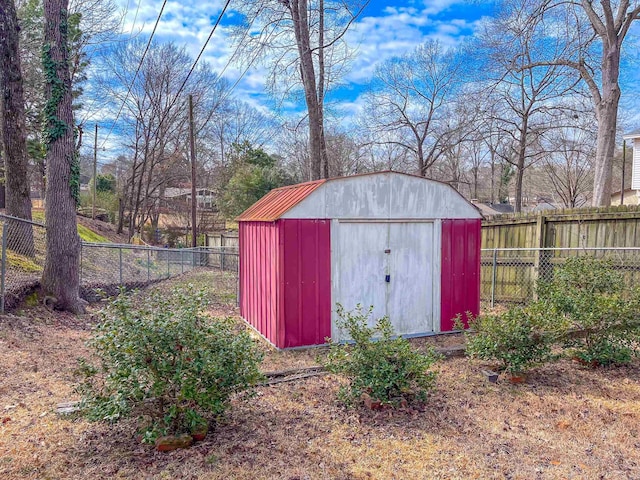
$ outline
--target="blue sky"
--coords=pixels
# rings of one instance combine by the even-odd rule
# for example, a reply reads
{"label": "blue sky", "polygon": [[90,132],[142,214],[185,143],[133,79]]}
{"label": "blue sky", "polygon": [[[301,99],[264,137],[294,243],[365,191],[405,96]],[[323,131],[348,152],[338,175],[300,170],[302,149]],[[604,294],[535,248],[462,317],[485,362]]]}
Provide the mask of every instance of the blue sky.
{"label": "blue sky", "polygon": [[[346,38],[348,44],[355,52],[351,67],[344,79],[343,86],[333,91],[328,99],[333,104],[332,109],[347,117],[357,114],[361,105],[362,94],[377,65],[387,59],[410,51],[427,38],[439,39],[443,44],[454,46],[475,32],[482,18],[492,14],[492,2],[481,0],[371,0],[358,21],[353,24]],[[198,54],[222,8],[225,0],[168,0],[156,33],[157,41],[173,41],[179,45],[184,45],[193,58]],[[144,38],[150,34],[162,3],[160,0],[114,0],[126,14],[122,29],[122,36],[139,35]],[[274,101],[265,91],[266,72],[264,67],[254,66],[244,76],[234,91],[235,96],[263,110],[273,109]],[[231,9],[226,15],[220,27],[216,31],[203,57],[217,72],[226,66],[233,49],[229,36],[231,27],[238,22],[238,14]],[[234,64],[229,64],[222,75],[233,85],[244,70]],[[285,102],[281,113],[295,115],[305,109],[301,100],[297,103]],[[100,117],[100,112],[89,116],[89,121],[98,120],[108,125],[109,119]],[[634,92],[625,91],[623,95],[623,106],[625,98]],[[627,43],[637,41],[637,39],[627,39]],[[638,74],[634,73],[631,78],[636,79]],[[232,0],[232,7],[235,2],[244,0]]]}
{"label": "blue sky", "polygon": [[[375,68],[379,63],[391,57],[410,51],[427,38],[436,38],[448,45],[454,45],[466,36],[472,35],[480,19],[491,12],[490,4],[478,2],[464,2],[453,0],[371,0],[358,21],[353,24],[346,38],[349,45],[355,52],[351,67],[344,79],[343,86],[333,91],[328,99],[347,117],[358,112],[359,99]],[[223,0],[196,1],[192,0],[168,0],[155,35],[157,41],[173,41],[179,45],[184,45],[193,57],[198,54],[224,4]],[[161,0],[123,0],[115,0],[117,4],[126,14],[122,29],[122,38],[132,35],[147,37],[151,32],[162,3]],[[238,22],[238,14],[231,9],[225,16],[221,25],[216,31],[203,57],[216,71],[220,71],[227,63],[233,50],[229,37],[231,27]],[[235,96],[265,110],[272,109],[275,101],[265,93],[266,70],[256,65],[248,71],[234,91]],[[232,63],[225,70],[223,75],[232,85],[240,76],[243,69]],[[305,107],[301,104],[286,102],[282,114],[294,114]],[[98,118],[101,114],[97,113],[89,117],[91,121]]]}

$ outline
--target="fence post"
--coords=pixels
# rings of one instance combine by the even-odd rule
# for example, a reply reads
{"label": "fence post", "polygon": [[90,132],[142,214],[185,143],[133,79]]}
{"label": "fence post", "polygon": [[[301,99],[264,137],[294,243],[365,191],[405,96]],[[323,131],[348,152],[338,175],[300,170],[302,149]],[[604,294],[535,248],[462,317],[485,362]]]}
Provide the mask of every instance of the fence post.
{"label": "fence post", "polygon": [[147,274],[148,282],[150,282],[150,249],[147,249]]}
{"label": "fence post", "polygon": [[221,271],[224,272],[225,270],[225,254],[224,247],[225,249],[224,245],[221,250]]}
{"label": "fence post", "polygon": [[241,293],[240,280],[240,268],[239,253],[238,255],[236,265],[236,307],[240,307],[240,297]]}
{"label": "fence post", "polygon": [[82,285],[82,278],[83,262],[83,258],[84,242],[81,241],[80,244],[80,255],[79,274],[79,284]]}
{"label": "fence post", "polygon": [[0,312],[3,313],[5,312],[5,287],[6,265],[6,259],[7,237],[7,221],[3,222],[2,233],[2,256],[1,275],[0,296],[1,294],[0,303]]}
{"label": "fence post", "polygon": [[495,289],[496,283],[497,261],[497,250],[498,249],[494,248],[493,253],[492,271],[491,294],[491,308],[494,308],[495,304]]}
{"label": "fence post", "polygon": [[181,248],[181,256],[180,260],[181,266],[181,272],[184,273],[184,252]]}
{"label": "fence post", "polygon": [[122,247],[119,247],[119,277],[121,287],[123,284],[123,274],[122,269],[123,265],[122,256]]}
{"label": "fence post", "polygon": [[537,289],[536,287],[539,281],[541,271],[543,266],[541,262],[541,256],[543,252],[542,248],[546,247],[546,218],[543,214],[539,214],[536,220],[536,243],[534,253],[534,266],[532,278],[533,282],[533,291],[531,292],[533,300],[537,300]]}
{"label": "fence post", "polygon": [[171,277],[170,276],[170,251],[168,248],[166,252],[167,254],[167,278]]}

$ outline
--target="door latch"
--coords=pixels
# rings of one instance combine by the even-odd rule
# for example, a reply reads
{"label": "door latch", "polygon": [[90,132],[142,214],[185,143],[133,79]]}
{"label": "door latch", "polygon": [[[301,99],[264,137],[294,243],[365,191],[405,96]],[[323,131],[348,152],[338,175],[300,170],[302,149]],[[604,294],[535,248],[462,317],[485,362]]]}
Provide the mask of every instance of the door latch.
{"label": "door latch", "polygon": [[385,282],[390,283],[390,275],[388,274],[386,275],[385,276]]}

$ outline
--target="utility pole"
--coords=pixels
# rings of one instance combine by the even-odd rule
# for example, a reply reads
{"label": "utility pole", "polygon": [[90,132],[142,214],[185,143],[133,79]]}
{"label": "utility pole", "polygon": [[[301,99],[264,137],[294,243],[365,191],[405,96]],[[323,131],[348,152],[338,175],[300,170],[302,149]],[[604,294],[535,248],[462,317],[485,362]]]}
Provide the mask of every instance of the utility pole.
{"label": "utility pole", "polygon": [[624,197],[625,183],[626,151],[626,140],[623,139],[622,165],[621,191],[621,196],[620,205],[624,205]]}
{"label": "utility pole", "polygon": [[190,145],[191,167],[191,212],[192,234],[192,247],[197,247],[197,236],[196,213],[197,202],[196,197],[196,163],[195,140],[195,134],[193,112],[193,98],[191,93],[188,98],[189,114],[189,131]]}
{"label": "utility pole", "polygon": [[98,125],[96,122],[95,126],[94,145],[94,151],[93,174],[93,178],[94,182],[93,191],[92,216],[92,219],[95,219],[96,215],[96,203],[97,181],[97,143],[98,129]]}

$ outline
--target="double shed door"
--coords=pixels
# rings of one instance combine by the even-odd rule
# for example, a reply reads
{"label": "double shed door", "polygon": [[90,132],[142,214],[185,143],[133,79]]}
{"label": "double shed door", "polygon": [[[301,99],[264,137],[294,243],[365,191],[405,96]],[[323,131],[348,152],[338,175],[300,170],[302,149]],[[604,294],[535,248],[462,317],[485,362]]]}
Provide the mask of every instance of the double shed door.
{"label": "double shed door", "polygon": [[[434,330],[434,250],[434,222],[355,222],[340,222],[334,240],[334,304],[339,303],[351,311],[358,303],[365,309],[373,305],[372,322],[385,315],[389,317],[397,334],[406,335],[426,333]],[[338,331],[335,321],[332,330],[332,338],[339,340],[347,340],[346,333]]]}

